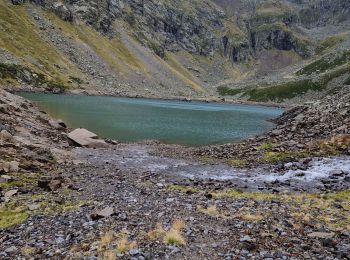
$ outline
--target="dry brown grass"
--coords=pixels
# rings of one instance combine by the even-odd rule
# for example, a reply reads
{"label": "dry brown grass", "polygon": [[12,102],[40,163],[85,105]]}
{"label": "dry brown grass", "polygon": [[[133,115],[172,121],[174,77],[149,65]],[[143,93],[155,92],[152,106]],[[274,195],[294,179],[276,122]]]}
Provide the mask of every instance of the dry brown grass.
{"label": "dry brown grass", "polygon": [[207,208],[206,209],[199,206],[198,209],[198,211],[204,214],[208,215],[212,217],[220,217],[221,215],[216,206],[217,205],[212,205]]}
{"label": "dry brown grass", "polygon": [[184,245],[186,244],[185,240],[182,235],[181,232],[184,227],[184,222],[180,220],[176,220],[173,224],[169,231],[167,232],[166,233],[164,237],[164,243],[170,245],[177,245],[179,246]]}
{"label": "dry brown grass", "polygon": [[123,231],[117,234],[116,232],[112,231],[108,231],[104,233],[103,233],[98,241],[94,243],[98,246],[98,251],[101,258],[104,259],[108,260],[112,260],[116,259],[116,254],[119,253],[125,253],[135,248],[137,245],[135,241],[129,241],[128,236],[126,231]]}
{"label": "dry brown grass", "polygon": [[181,246],[186,244],[186,242],[184,238],[181,233],[185,225],[183,221],[181,220],[175,220],[170,229],[167,231],[159,224],[157,224],[156,228],[148,232],[148,237],[153,240],[162,240],[165,244],[170,245],[174,245]]}
{"label": "dry brown grass", "polygon": [[117,241],[117,245],[116,248],[118,253],[124,253],[133,249],[137,246],[136,242],[134,241],[129,241],[126,237],[122,237]]}
{"label": "dry brown grass", "polygon": [[242,214],[238,216],[241,219],[245,221],[252,222],[256,222],[260,221],[264,219],[264,216],[260,214],[254,214],[248,213],[246,214]]}
{"label": "dry brown grass", "polygon": [[102,235],[100,239],[99,245],[99,249],[103,250],[104,249],[109,248],[113,241],[114,241],[115,237],[115,233],[112,231],[108,231]]}
{"label": "dry brown grass", "polygon": [[350,145],[350,135],[344,135],[346,134],[342,135],[338,135],[334,136],[331,138],[320,141],[319,146],[318,144],[320,150],[323,152],[329,153],[332,154],[336,154],[341,151],[347,149]]}

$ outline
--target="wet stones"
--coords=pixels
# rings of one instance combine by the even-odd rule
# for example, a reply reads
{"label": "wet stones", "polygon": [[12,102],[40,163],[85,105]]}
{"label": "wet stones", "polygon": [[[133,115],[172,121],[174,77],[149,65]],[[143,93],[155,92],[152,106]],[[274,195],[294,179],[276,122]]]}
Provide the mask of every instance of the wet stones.
{"label": "wet stones", "polygon": [[342,177],[346,175],[348,175],[348,173],[342,170],[335,170],[330,173],[332,175],[330,176],[338,177]]}

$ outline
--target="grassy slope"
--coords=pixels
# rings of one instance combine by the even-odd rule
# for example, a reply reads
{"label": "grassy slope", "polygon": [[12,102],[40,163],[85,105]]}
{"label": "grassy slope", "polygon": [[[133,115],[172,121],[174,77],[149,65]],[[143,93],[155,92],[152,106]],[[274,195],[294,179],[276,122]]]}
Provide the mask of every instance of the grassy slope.
{"label": "grassy slope", "polygon": [[69,81],[69,76],[77,77],[81,73],[78,68],[63,55],[51,44],[40,36],[38,29],[26,12],[26,6],[16,6],[8,5],[2,0],[0,0],[0,47],[8,51],[20,59],[26,65],[35,71],[38,71],[44,74],[53,80],[65,83]]}
{"label": "grassy slope", "polygon": [[199,83],[197,83],[193,75],[178,62],[174,54],[168,52],[166,55],[166,62],[160,59],[168,68],[180,78],[181,78],[184,83],[191,87],[197,92],[202,92],[203,90]]}
{"label": "grassy slope", "polygon": [[90,27],[84,24],[80,24],[79,26],[74,26],[72,23],[66,22],[60,19],[52,13],[47,14],[50,20],[60,28],[61,28],[64,34],[78,42],[85,44],[91,47],[94,51],[97,54],[118,74],[122,76],[126,77],[130,70],[142,71],[146,72],[146,66],[136,56],[131,53],[121,40],[117,37],[111,39],[107,37],[102,35]]}

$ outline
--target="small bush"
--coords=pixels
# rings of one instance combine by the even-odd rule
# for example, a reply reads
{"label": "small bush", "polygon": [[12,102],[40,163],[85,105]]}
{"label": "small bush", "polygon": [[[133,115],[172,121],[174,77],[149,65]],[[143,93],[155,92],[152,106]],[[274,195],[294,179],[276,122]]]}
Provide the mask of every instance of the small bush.
{"label": "small bush", "polygon": [[269,151],[272,150],[273,146],[271,143],[264,143],[259,147],[263,150]]}

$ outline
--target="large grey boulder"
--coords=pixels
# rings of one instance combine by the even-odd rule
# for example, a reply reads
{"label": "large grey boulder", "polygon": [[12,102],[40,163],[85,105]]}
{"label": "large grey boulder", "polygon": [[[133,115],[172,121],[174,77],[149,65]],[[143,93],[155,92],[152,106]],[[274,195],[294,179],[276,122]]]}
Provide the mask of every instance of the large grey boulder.
{"label": "large grey boulder", "polygon": [[97,135],[87,130],[82,128],[78,128],[68,134],[68,138],[78,145],[81,146],[93,148],[104,148],[108,146],[106,142],[104,140],[98,139]]}
{"label": "large grey boulder", "polygon": [[52,7],[53,10],[55,14],[59,16],[62,20],[72,22],[73,20],[73,15],[72,13],[63,3],[59,2],[55,2]]}

